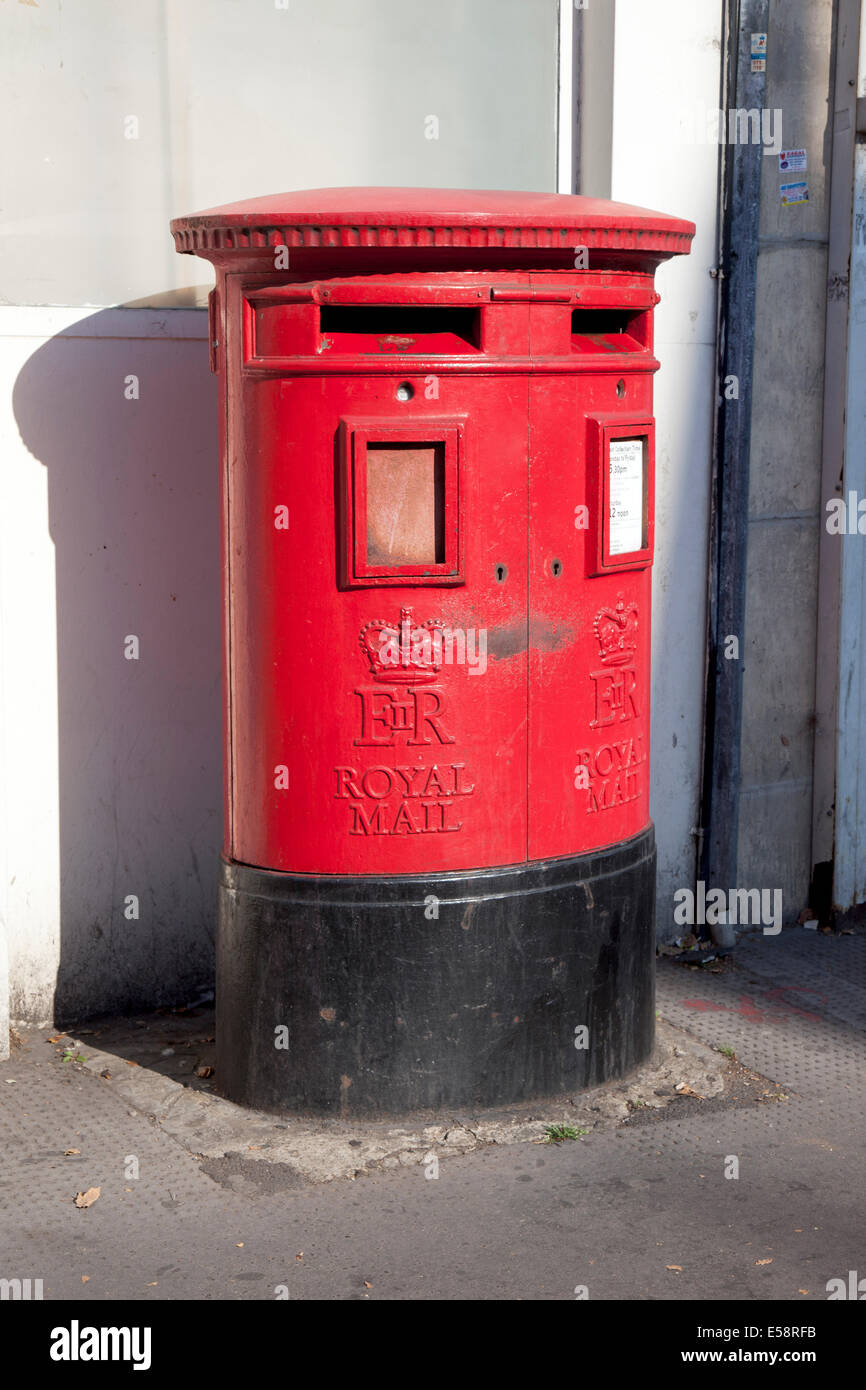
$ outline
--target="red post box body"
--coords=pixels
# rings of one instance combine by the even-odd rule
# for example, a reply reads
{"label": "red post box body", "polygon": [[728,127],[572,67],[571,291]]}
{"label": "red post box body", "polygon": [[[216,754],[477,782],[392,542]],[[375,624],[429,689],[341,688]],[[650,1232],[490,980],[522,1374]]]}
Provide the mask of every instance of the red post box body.
{"label": "red post box body", "polygon": [[693,225],[639,209],[556,195],[348,188],[288,194],[175,221],[176,245],[216,263],[210,351],[221,383],[226,654],[226,840],[221,882],[218,958],[218,1079],[230,1097],[266,1108],[366,1114],[547,1096],[620,1074],[647,1056],[653,1035],[654,846],[648,806],[651,567],[653,540],[653,272],[660,259],[688,249]]}

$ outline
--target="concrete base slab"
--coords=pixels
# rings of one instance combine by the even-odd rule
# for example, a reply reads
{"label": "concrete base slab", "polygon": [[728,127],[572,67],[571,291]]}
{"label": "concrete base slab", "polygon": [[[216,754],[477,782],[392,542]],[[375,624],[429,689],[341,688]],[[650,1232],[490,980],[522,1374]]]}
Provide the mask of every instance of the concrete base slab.
{"label": "concrete base slab", "polygon": [[[321,1118],[285,1118],[240,1107],[214,1094],[192,1087],[178,1077],[195,1074],[188,1055],[172,1066],[177,1075],[166,1075],[128,1056],[137,1037],[148,1051],[140,1021],[118,1020],[119,1046],[113,1051],[92,1048],[85,1037],[58,1036],[55,1046],[73,1051],[72,1063],[93,1072],[124,1102],[151,1119],[191,1153],[217,1164],[232,1158],[224,1174],[218,1166],[211,1174],[235,1187],[251,1180],[248,1163],[279,1164],[287,1186],[353,1178],[364,1172],[425,1164],[493,1145],[549,1142],[549,1126],[565,1125],[584,1133],[617,1125],[639,1112],[714,1097],[723,1092],[728,1059],[681,1030],[659,1019],[652,1059],[623,1080],[548,1102],[432,1118],[421,1114],[400,1121],[360,1122]],[[197,1031],[209,1040],[208,1017],[196,1016]],[[166,1047],[160,1054],[170,1066],[178,1053]],[[107,1041],[112,1028],[104,1023],[98,1030],[100,1041]],[[160,1028],[164,1035],[170,1026],[163,1018]]]}

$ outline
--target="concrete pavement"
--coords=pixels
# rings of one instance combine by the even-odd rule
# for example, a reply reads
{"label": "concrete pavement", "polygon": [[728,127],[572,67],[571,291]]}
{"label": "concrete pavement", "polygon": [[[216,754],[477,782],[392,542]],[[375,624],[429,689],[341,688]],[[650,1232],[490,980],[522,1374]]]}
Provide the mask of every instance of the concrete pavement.
{"label": "concrete pavement", "polygon": [[[634,1102],[577,1140],[545,1145],[537,1132],[510,1143],[507,1134],[435,1164],[421,1156],[386,1167],[380,1155],[354,1177],[314,1183],[284,1154],[266,1162],[236,1133],[231,1151],[198,1157],[101,1076],[37,1033],[28,1035],[0,1070],[0,1277],[42,1279],[45,1299],[132,1300],[572,1300],[585,1289],[590,1300],[826,1300],[828,1280],[866,1269],[863,1210],[866,1078],[866,930],[829,937],[793,928],[774,938],[745,933],[733,965],[695,968],[660,960],[658,1007],[663,1019],[714,1051],[724,1085],[701,1100],[687,1088],[656,1109]],[[95,1186],[101,1191],[91,1206],[78,1209],[73,1198]],[[115,1072],[135,1070],[117,1048]]]}

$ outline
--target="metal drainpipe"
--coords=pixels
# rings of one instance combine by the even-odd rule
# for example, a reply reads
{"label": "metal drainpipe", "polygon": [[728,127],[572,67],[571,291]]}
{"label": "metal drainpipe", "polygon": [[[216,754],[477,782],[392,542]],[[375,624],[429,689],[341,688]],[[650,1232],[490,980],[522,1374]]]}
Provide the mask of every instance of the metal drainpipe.
{"label": "metal drainpipe", "polygon": [[[765,109],[766,74],[751,72],[751,34],[768,31],[769,0],[726,0],[724,7],[724,108],[726,128],[720,174],[719,318],[717,340],[717,407],[714,444],[709,573],[706,701],[699,876],[708,886],[727,890],[736,886],[745,613],[750,437],[759,208],[763,144],[729,143],[728,112],[732,109]],[[713,943],[725,949],[735,945],[735,932],[729,924],[710,924]],[[725,641],[730,635],[739,638],[739,660],[725,658]],[[725,399],[725,384],[732,376],[738,380],[737,399]]]}

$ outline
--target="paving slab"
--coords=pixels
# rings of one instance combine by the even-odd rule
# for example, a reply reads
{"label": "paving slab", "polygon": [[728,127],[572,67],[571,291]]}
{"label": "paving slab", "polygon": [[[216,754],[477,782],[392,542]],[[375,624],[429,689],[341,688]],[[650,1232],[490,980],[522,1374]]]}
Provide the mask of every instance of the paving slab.
{"label": "paving slab", "polygon": [[[412,1120],[353,1143],[351,1128],[332,1127],[316,1154],[331,1153],[333,1167],[299,1145],[300,1130],[267,1131],[275,1116],[233,1116],[226,1143],[224,1103],[192,1066],[172,1077],[107,1047],[108,1034],[27,1034],[0,1068],[0,1278],[42,1278],[45,1298],[87,1303],[120,1300],[258,1301],[280,1299],[342,1301],[574,1300],[584,1288],[591,1300],[682,1300],[826,1301],[828,1281],[866,1270],[863,1038],[855,1024],[866,982],[854,972],[862,943],[813,936],[809,946],[784,931],[777,942],[741,942],[732,962],[717,969],[661,961],[658,974],[660,1036],[688,1054],[676,1060],[723,1078],[719,1091],[649,1098],[632,1077],[622,1092],[580,1098],[569,1113],[588,1116],[581,1138],[550,1145],[519,1127],[548,1123],[558,1112],[541,1106],[531,1115],[489,1117],[501,1131],[448,1150],[452,1129],[463,1144],[470,1115],[450,1118],[438,1128]],[[206,1008],[187,1020],[190,1036],[211,1036]],[[249,1148],[246,1125],[257,1126],[273,1150]],[[75,1196],[97,1186],[100,1196],[88,1207],[76,1207]],[[204,1152],[191,1153],[186,1111]],[[322,1127],[308,1126],[308,1143],[321,1143]],[[679,1085],[672,1071],[657,1089]]]}
{"label": "paving slab", "polygon": [[[713,1097],[723,1092],[729,1060],[684,1031],[659,1019],[652,1060],[622,1081],[540,1103],[469,1112],[415,1115],[380,1122],[277,1116],[241,1107],[214,1094],[211,1076],[197,1077],[198,1085],[190,1084],[197,1071],[212,1072],[212,1065],[199,1063],[197,1049],[191,1056],[180,1040],[188,1036],[189,1017],[181,1017],[173,1046],[170,1020],[146,1016],[113,1024],[109,1019],[78,1035],[33,1035],[31,1046],[50,1045],[62,1056],[71,1053],[71,1065],[87,1070],[124,1101],[153,1120],[192,1154],[216,1161],[240,1155],[245,1161],[277,1164],[303,1181],[320,1182],[353,1177],[365,1170],[427,1163],[492,1144],[545,1143],[551,1126],[565,1125],[584,1134],[620,1123],[636,1110],[661,1108],[686,1096]],[[197,1037],[211,1038],[212,1014],[197,1012]]]}

